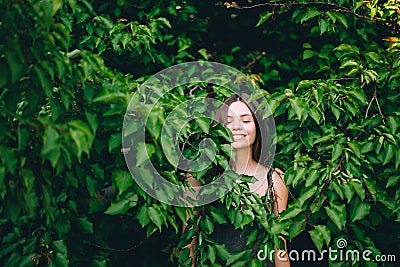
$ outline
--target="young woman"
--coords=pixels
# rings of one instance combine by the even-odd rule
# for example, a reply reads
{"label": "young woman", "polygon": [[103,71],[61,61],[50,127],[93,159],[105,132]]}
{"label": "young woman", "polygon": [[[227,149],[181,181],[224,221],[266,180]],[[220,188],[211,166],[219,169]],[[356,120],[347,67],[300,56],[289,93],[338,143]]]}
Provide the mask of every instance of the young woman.
{"label": "young woman", "polygon": [[[268,160],[270,155],[265,147],[263,149],[262,144],[268,144],[268,142],[261,143],[261,137],[266,138],[268,134],[267,126],[263,123],[261,114],[256,114],[257,102],[247,103],[248,96],[235,94],[227,99],[222,107],[218,110],[216,119],[230,129],[234,140],[231,144],[235,151],[235,156],[233,169],[239,174],[243,174],[249,176],[253,176],[258,180],[248,185],[251,192],[257,194],[262,197],[273,197],[274,201],[274,205],[273,210],[276,215],[286,209],[288,197],[288,190],[283,181],[283,171],[269,167]],[[220,243],[225,244],[231,252],[237,251],[246,247],[246,238],[240,236],[240,230],[235,229],[229,225],[220,225],[216,224],[213,237]],[[275,247],[275,267],[291,266],[287,254],[283,255]],[[194,259],[194,249],[196,245],[196,239],[195,237],[190,245],[191,255]],[[187,179],[193,187],[199,186],[199,184],[192,176]],[[267,192],[270,187],[272,187],[273,196],[267,196]],[[286,241],[285,246],[286,251]]]}

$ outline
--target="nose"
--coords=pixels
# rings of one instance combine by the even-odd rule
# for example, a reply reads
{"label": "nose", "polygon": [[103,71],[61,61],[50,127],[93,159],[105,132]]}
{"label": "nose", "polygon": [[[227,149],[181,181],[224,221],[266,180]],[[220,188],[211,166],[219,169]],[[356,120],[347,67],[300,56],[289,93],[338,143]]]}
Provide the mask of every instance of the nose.
{"label": "nose", "polygon": [[234,130],[238,130],[242,129],[242,122],[240,120],[236,119],[235,118],[232,122],[232,129]]}

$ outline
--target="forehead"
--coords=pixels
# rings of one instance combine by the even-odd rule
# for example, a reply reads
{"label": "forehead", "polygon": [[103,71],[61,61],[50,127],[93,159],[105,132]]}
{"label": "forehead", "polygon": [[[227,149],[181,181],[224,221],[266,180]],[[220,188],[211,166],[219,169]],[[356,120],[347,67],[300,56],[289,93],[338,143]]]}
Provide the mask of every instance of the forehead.
{"label": "forehead", "polygon": [[248,115],[252,116],[250,109],[248,108],[246,104],[240,101],[235,101],[229,106],[228,115],[229,116],[239,116]]}

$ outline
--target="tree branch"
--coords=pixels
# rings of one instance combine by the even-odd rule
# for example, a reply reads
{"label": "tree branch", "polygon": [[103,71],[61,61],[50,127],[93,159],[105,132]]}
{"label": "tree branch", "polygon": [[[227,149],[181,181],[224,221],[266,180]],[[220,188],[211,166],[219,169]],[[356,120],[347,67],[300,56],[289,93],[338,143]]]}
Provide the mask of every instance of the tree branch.
{"label": "tree branch", "polygon": [[292,6],[302,6],[317,5],[330,7],[334,8],[334,9],[330,11],[337,12],[348,13],[360,18],[365,19],[371,21],[379,21],[384,22],[385,20],[378,18],[375,17],[373,18],[369,16],[360,14],[355,12],[352,8],[341,6],[335,3],[330,3],[318,1],[312,1],[308,2],[289,2],[285,3],[269,2],[251,5],[252,6],[238,6],[234,1],[231,5],[227,2],[224,4],[228,7],[239,9],[250,9],[260,7],[267,6],[275,8],[277,7]]}
{"label": "tree branch", "polygon": [[373,96],[370,101],[365,114],[365,118],[369,117],[368,116],[369,110],[374,100],[375,100],[376,104],[377,104],[378,110],[379,113],[382,118],[383,123],[386,124],[385,120],[385,116],[384,116],[379,103],[377,96],[377,89],[375,85],[374,93]]}
{"label": "tree branch", "polygon": [[245,70],[250,68],[258,61],[264,57],[266,53],[263,51],[250,62],[245,66],[241,68],[243,69],[241,70]]}

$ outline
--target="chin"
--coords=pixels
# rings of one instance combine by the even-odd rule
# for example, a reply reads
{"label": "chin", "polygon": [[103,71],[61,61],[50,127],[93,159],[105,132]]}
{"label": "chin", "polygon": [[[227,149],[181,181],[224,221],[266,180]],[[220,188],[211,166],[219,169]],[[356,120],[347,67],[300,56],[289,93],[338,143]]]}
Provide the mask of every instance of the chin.
{"label": "chin", "polygon": [[231,143],[231,144],[234,149],[236,149],[250,148],[250,145],[246,142],[235,142]]}

